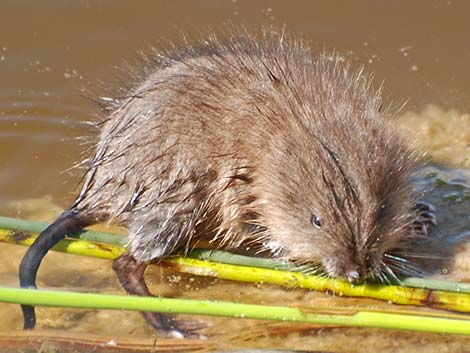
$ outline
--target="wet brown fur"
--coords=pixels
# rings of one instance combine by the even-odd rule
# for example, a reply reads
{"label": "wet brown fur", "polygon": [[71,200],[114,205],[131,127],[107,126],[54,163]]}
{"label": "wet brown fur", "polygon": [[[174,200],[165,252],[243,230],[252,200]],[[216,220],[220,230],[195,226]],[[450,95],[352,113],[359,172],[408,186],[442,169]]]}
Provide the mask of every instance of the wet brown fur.
{"label": "wet brown fur", "polygon": [[[214,38],[160,58],[130,94],[115,101],[112,111],[102,123],[100,139],[90,165],[83,188],[73,208],[97,221],[110,220],[127,226],[129,230],[129,252],[139,261],[148,262],[191,247],[201,240],[226,249],[236,249],[240,244],[254,243],[260,251],[267,249],[275,256],[302,262],[320,262],[330,276],[346,276],[351,271],[358,271],[362,279],[383,272],[383,254],[407,242],[413,204],[409,175],[414,162],[413,156],[380,111],[381,100],[378,92],[372,89],[369,78],[333,57],[313,54],[304,42],[288,39],[281,35],[266,33],[259,37],[243,34],[222,42]],[[313,212],[321,218],[321,229],[316,229],[311,222]]]}

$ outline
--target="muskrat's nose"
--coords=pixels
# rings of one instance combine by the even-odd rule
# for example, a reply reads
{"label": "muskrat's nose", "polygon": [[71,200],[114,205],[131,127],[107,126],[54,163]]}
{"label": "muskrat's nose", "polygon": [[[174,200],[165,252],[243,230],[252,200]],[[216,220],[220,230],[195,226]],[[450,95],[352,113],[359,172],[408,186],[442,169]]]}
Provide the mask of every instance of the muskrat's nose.
{"label": "muskrat's nose", "polygon": [[361,279],[358,271],[356,270],[352,270],[348,272],[347,271],[346,276],[347,280],[352,284],[356,284],[360,282]]}

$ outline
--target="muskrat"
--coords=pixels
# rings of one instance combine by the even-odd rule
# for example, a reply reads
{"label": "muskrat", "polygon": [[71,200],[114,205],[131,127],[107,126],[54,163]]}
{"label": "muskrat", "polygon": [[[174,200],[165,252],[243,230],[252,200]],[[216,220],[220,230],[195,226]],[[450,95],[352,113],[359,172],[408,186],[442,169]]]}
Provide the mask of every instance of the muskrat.
{"label": "muskrat", "polygon": [[[90,160],[83,186],[74,203],[45,230],[28,250],[20,265],[20,283],[22,287],[33,287],[40,262],[50,248],[67,234],[77,233],[85,227],[103,221],[119,223],[129,228],[128,253],[114,261],[113,266],[121,284],[129,294],[150,295],[143,277],[147,264],[173,254],[182,253],[201,242],[220,248],[235,251],[245,244],[256,245],[258,251],[299,263],[319,263],[331,277],[343,277],[354,283],[370,278],[388,279],[401,272],[414,271],[403,254],[410,241],[426,233],[430,223],[434,222],[432,209],[414,200],[410,175],[418,159],[384,117],[380,92],[372,88],[370,80],[361,70],[355,71],[335,57],[313,54],[305,42],[288,38],[284,35],[266,33],[259,37],[247,34],[229,37],[225,42],[214,38],[172,53],[147,61],[145,73],[129,94],[114,101],[101,125],[101,131],[95,154]],[[162,314],[144,313],[148,322],[160,333],[178,336],[191,334]],[[34,307],[24,306],[25,328],[33,328],[35,324]]]}

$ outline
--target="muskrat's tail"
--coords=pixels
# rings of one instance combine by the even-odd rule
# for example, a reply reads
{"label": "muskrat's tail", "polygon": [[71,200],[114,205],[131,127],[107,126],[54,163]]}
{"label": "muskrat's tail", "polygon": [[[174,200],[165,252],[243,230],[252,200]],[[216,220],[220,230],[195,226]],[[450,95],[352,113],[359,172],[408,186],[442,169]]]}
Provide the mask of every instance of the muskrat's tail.
{"label": "muskrat's tail", "polygon": [[[80,232],[85,227],[90,224],[77,210],[69,209],[61,214],[56,221],[45,229],[28,249],[21,262],[19,269],[19,274],[20,286],[23,288],[36,288],[36,280],[37,272],[43,258],[52,247],[67,235],[72,235]],[[22,305],[24,321],[24,329],[33,329],[36,323],[36,319],[34,307],[29,305]]]}

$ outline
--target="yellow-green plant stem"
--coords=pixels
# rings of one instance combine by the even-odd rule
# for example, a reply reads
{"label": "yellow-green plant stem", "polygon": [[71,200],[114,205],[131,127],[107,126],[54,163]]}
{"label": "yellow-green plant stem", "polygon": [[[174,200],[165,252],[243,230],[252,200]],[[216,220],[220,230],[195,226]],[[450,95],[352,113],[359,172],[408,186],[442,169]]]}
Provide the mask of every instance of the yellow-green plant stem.
{"label": "yellow-green plant stem", "polygon": [[208,315],[213,316],[254,319],[282,321],[360,327],[374,327],[388,329],[395,329],[437,333],[457,334],[470,335],[470,321],[466,320],[385,313],[369,312],[365,311],[345,314],[317,313],[307,312],[299,308],[232,303],[233,302],[160,298],[97,294],[78,293],[59,291],[36,290],[0,287],[0,301],[20,304],[82,308],[145,311],[180,314]]}
{"label": "yellow-green plant stem", "polygon": [[[231,254],[226,252],[215,250],[207,250],[197,249],[189,254],[190,257],[216,262],[253,267],[275,269],[299,272],[299,268],[293,264],[286,261],[282,261],[271,259],[256,258]],[[39,233],[47,227],[49,223],[43,222],[33,221],[4,217],[0,217],[0,230],[6,231],[10,230],[14,231],[4,241],[10,242],[28,235],[23,233]],[[415,278],[410,277],[401,279],[401,286],[448,291],[452,291],[460,293],[470,293],[470,283],[460,283],[421,278]],[[106,250],[106,245],[111,244],[121,246],[125,244],[127,238],[121,235],[85,230],[73,238],[104,244],[102,248],[105,252],[99,252],[99,257],[110,259],[114,258],[115,254],[119,254],[123,251],[115,249],[115,253]],[[87,251],[81,252],[80,247],[73,253],[87,256]],[[28,245],[31,243],[27,242],[22,245]],[[66,252],[72,253],[71,251]]]}
{"label": "yellow-green plant stem", "polygon": [[[338,295],[373,298],[387,301],[393,303],[407,305],[425,306],[462,312],[470,312],[470,294],[399,286],[390,286],[366,284],[352,286],[348,282],[337,279],[329,279],[324,277],[293,272],[253,267],[219,263],[191,258],[176,257],[164,260],[178,268],[181,272],[245,282],[273,284],[293,288],[303,288],[313,290],[334,292]],[[73,254],[97,257],[107,259],[113,259],[126,252],[123,248],[115,245],[91,242],[82,240],[65,240],[58,243],[53,249]],[[18,233],[12,230],[0,229],[0,241],[30,246],[37,234]]]}
{"label": "yellow-green plant stem", "polygon": [[340,296],[363,297],[384,300],[395,304],[424,306],[461,312],[470,312],[470,294],[398,286],[371,284],[352,285],[348,282],[338,279],[333,279],[312,275],[305,275],[300,273],[233,265],[216,263],[200,260],[182,257],[168,260],[168,262],[174,263],[181,272],[245,282],[274,284],[290,288],[302,288],[335,293]]}
{"label": "yellow-green plant stem", "polygon": [[[301,272],[302,269],[287,261],[282,261],[271,259],[255,258],[233,254],[218,250],[213,250],[195,249],[188,255],[190,257],[198,259],[227,264],[239,265],[253,267],[264,268],[297,272]],[[461,293],[470,293],[470,283],[460,283],[424,278],[408,277],[400,279],[400,286],[427,289],[449,291]]]}

